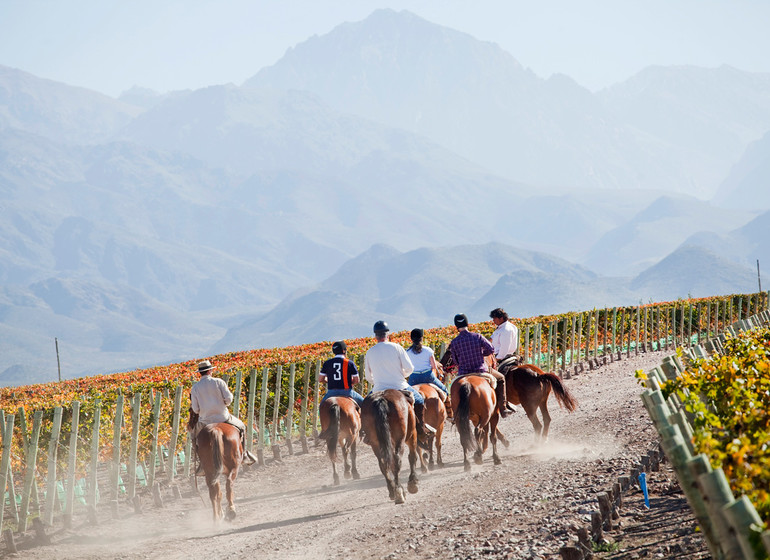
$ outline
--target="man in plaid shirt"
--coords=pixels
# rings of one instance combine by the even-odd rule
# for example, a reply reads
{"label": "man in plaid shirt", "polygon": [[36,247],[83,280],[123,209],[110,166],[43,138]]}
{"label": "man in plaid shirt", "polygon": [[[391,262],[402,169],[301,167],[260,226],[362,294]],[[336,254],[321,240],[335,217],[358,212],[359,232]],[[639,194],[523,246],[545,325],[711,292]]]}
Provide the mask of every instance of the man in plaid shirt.
{"label": "man in plaid shirt", "polygon": [[468,330],[468,318],[463,314],[459,314],[454,317],[454,323],[459,332],[458,336],[451,341],[449,348],[452,359],[458,368],[457,377],[471,374],[486,373],[494,377],[497,381],[495,390],[500,417],[506,418],[511,411],[508,407],[505,384],[505,377],[495,370],[487,367],[484,357],[494,354],[494,349],[491,343],[481,335]]}

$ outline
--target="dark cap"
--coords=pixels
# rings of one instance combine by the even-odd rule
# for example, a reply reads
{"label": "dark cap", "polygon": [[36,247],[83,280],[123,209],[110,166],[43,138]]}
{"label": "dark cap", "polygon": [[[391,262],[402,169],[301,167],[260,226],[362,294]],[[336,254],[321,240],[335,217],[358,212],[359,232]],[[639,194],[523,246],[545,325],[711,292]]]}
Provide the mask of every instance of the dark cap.
{"label": "dark cap", "polygon": [[459,328],[468,326],[468,320],[465,314],[457,314],[454,318],[454,325]]}
{"label": "dark cap", "polygon": [[390,328],[389,330],[388,324],[384,321],[380,320],[375,323],[373,327],[373,332],[376,334],[389,332]]}
{"label": "dark cap", "polygon": [[337,341],[333,343],[332,348],[332,352],[336,355],[344,354],[346,352],[347,348],[346,343],[343,341]]}

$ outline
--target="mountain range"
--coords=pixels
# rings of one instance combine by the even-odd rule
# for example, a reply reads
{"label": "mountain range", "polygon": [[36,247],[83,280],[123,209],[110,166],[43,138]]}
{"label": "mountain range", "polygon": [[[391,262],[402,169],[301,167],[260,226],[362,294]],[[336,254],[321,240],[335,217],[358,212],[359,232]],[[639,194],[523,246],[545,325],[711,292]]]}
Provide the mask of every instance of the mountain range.
{"label": "mountain range", "polygon": [[6,360],[0,367],[0,385],[56,380],[54,338],[59,342],[63,377],[118,371],[232,350],[366,335],[373,320],[385,318],[397,329],[448,324],[452,314],[463,310],[474,320],[486,320],[489,309],[502,305],[517,317],[662,299],[755,290],[757,259],[770,259],[762,242],[770,228],[767,170],[770,159],[770,75],[745,73],[732,68],[650,67],[628,81],[594,94],[565,76],[538,77],[497,46],[426,21],[410,13],[379,10],[361,22],[342,24],[324,36],[312,37],[245,82],[158,95],[138,87],[116,99],[0,66],[0,349]]}

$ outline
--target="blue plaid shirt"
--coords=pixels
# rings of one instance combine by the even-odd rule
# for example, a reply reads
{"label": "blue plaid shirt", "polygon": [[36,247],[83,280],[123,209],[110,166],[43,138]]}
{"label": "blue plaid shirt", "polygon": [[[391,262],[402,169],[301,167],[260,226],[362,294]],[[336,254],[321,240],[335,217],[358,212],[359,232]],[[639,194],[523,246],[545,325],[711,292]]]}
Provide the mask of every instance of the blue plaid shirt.
{"label": "blue plaid shirt", "polygon": [[487,372],[488,370],[483,358],[494,353],[494,349],[491,343],[481,335],[467,330],[460,332],[456,338],[451,341],[450,350],[453,361],[458,367],[458,375],[464,375],[469,373],[482,372]]}

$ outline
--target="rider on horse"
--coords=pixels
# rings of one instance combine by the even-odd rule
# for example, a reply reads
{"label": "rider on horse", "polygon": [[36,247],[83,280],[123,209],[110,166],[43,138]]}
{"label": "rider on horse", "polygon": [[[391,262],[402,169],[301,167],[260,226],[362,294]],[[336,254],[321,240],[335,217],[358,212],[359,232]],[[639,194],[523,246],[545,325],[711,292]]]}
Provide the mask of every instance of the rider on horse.
{"label": "rider on horse", "polygon": [[253,464],[257,459],[246,450],[245,439],[246,426],[241,420],[231,414],[227,408],[233,400],[233,395],[224,380],[212,376],[211,373],[215,368],[208,359],[198,363],[198,372],[201,379],[191,387],[191,407],[194,412],[199,415],[198,422],[191,436],[195,450],[197,455],[197,435],[205,425],[215,423],[227,423],[237,427],[241,435],[241,442],[245,457]]}
{"label": "rider on horse", "polygon": [[365,358],[365,374],[368,381],[373,385],[372,392],[394,389],[409,391],[414,397],[414,407],[418,440],[422,446],[428,446],[430,434],[434,434],[436,429],[424,423],[424,397],[419,391],[409,385],[405,379],[413,372],[414,367],[406,352],[402,346],[388,341],[389,326],[383,321],[377,321],[373,328],[376,344],[367,351]]}
{"label": "rider on horse", "polygon": [[451,341],[449,349],[452,359],[458,368],[457,377],[476,374],[485,374],[494,377],[496,381],[495,394],[496,392],[498,410],[501,417],[506,418],[512,409],[508,408],[505,384],[505,377],[497,371],[487,367],[484,357],[494,354],[494,348],[490,342],[481,335],[468,330],[468,318],[463,314],[459,314],[454,317],[454,324],[460,334]]}
{"label": "rider on horse", "polygon": [[490,313],[490,317],[497,328],[492,334],[491,338],[491,342],[494,349],[494,355],[497,361],[497,370],[504,374],[508,367],[518,365],[519,360],[517,355],[519,332],[517,327],[509,321],[508,314],[501,308],[495,308]]}
{"label": "rider on horse", "polygon": [[422,344],[424,333],[423,329],[415,328],[410,333],[412,344],[406,351],[407,354],[414,367],[414,372],[408,377],[408,383],[413,386],[424,383],[429,383],[433,385],[438,389],[441,396],[441,400],[445,403],[449,392],[447,388],[434,374],[438,367],[433,350],[429,347],[424,347]]}
{"label": "rider on horse", "polygon": [[338,341],[333,343],[332,350],[334,357],[324,362],[319,373],[319,382],[327,384],[327,390],[321,402],[330,397],[348,397],[354,400],[360,409],[364,399],[358,392],[353,389],[353,385],[359,382],[359,374],[354,362],[347,358],[347,348],[344,341]]}

